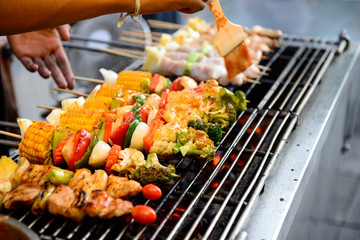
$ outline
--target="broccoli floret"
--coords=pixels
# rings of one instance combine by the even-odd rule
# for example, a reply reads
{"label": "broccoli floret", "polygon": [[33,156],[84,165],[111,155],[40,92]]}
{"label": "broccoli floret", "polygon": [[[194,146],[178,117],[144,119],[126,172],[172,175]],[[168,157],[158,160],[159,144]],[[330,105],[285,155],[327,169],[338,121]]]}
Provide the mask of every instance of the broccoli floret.
{"label": "broccoli floret", "polygon": [[173,149],[174,154],[181,152],[182,156],[192,156],[200,160],[210,161],[214,158],[215,154],[215,147],[213,142],[204,131],[196,130],[192,128],[188,128],[187,130],[177,131],[177,143]]}
{"label": "broccoli floret", "polygon": [[152,184],[161,185],[166,183],[170,181],[170,180],[178,175],[175,174],[176,170],[174,166],[170,164],[166,166],[161,165],[155,153],[152,153],[148,155],[147,160],[145,164],[136,168],[133,174],[133,175],[129,177],[139,182],[144,186],[144,185],[152,183]]}
{"label": "broccoli floret", "polygon": [[219,105],[218,107],[210,109],[208,112],[204,113],[203,117],[202,118],[205,124],[206,123],[210,123],[219,124],[221,128],[225,130],[229,128],[236,120],[237,116],[237,113],[233,105],[229,103],[227,103],[223,105]]}
{"label": "broccoli floret", "polygon": [[205,124],[203,120],[197,119],[195,120],[189,120],[188,123],[188,127],[190,127],[197,130],[201,130],[207,133],[208,137],[213,141],[215,145],[219,144],[220,141],[222,137],[222,129],[220,125],[216,123],[207,122],[209,123]]}
{"label": "broccoli floret", "polygon": [[225,88],[221,88],[219,92],[220,97],[223,102],[232,104],[236,110],[237,111],[243,111],[245,110],[247,105],[246,98],[245,94],[242,91],[238,90],[234,93]]}

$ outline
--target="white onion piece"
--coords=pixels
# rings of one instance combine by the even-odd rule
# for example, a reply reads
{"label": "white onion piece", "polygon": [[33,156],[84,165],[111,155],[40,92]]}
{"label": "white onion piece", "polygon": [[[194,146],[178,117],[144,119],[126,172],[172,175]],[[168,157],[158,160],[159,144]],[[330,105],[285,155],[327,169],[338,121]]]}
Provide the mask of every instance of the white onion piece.
{"label": "white onion piece", "polygon": [[102,85],[103,84],[99,84],[96,86],[95,87],[92,91],[87,98],[88,99],[95,98],[97,93],[101,87]]}
{"label": "white onion piece", "polygon": [[60,123],[60,118],[63,113],[64,112],[60,109],[56,109],[52,110],[50,114],[46,117],[47,122],[53,125],[58,126]]}
{"label": "white onion piece", "polygon": [[18,118],[17,121],[18,124],[20,129],[21,137],[24,138],[24,135],[30,125],[33,124],[32,120],[24,118]]}
{"label": "white onion piece", "polygon": [[144,150],[144,146],[143,139],[146,134],[149,130],[150,128],[146,123],[142,122],[140,122],[133,133],[130,144],[130,148],[133,148],[142,151]]}
{"label": "white onion piece", "polygon": [[100,140],[94,147],[89,160],[89,165],[90,165],[94,168],[99,168],[105,165],[109,152],[111,148],[108,144],[103,141]]}
{"label": "white onion piece", "polygon": [[111,70],[108,70],[104,68],[100,68],[99,70],[103,77],[106,83],[115,84],[116,84],[116,82],[118,75],[117,73]]}
{"label": "white onion piece", "polygon": [[150,109],[147,121],[147,125],[149,126],[151,125],[151,121],[155,118],[156,115],[158,110],[154,107],[152,106]]}

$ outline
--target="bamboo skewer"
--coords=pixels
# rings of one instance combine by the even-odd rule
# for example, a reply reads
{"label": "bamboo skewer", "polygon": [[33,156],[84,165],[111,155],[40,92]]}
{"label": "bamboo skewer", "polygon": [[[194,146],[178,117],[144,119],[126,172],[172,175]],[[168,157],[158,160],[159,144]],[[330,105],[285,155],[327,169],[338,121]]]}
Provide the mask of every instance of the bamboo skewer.
{"label": "bamboo skewer", "polygon": [[132,54],[141,56],[145,56],[146,54],[145,52],[134,50],[119,48],[113,48],[113,50],[121,51],[123,52]]}
{"label": "bamboo skewer", "polygon": [[142,40],[138,39],[134,39],[126,37],[120,37],[119,40],[126,42],[134,43],[139,44],[146,45],[157,46],[158,44],[153,42],[149,42]]}
{"label": "bamboo skewer", "polygon": [[87,97],[88,97],[88,94],[86,94],[82,93],[69,90],[65,89],[58,88],[54,88],[55,92],[56,91],[62,92],[69,93],[80,96]]}
{"label": "bamboo skewer", "polygon": [[260,84],[262,83],[256,80],[250,79],[245,78],[247,79],[244,79],[244,82],[247,83]]}
{"label": "bamboo skewer", "polygon": [[37,105],[37,108],[40,108],[50,110],[55,110],[60,109],[62,108],[47,106],[41,105]]}
{"label": "bamboo skewer", "polygon": [[268,67],[261,65],[256,64],[257,67],[262,70],[271,71],[272,69]]}
{"label": "bamboo skewer", "polygon": [[171,23],[157,20],[153,20],[149,19],[150,20],[147,20],[148,23],[151,27],[155,28],[172,29],[176,30],[182,28],[183,26],[179,24]]}
{"label": "bamboo skewer", "polygon": [[[147,38],[147,35],[143,32],[134,32],[126,31],[122,31],[122,34],[129,36],[137,37],[142,38]],[[158,42],[160,42],[160,37],[150,35],[151,40]]]}
{"label": "bamboo skewer", "polygon": [[269,76],[269,73],[263,72],[259,72],[259,75],[264,76]]}
{"label": "bamboo skewer", "polygon": [[0,130],[0,134],[16,138],[21,139],[21,135],[16,134]]}
{"label": "bamboo skewer", "polygon": [[101,80],[90,78],[76,76],[73,76],[73,79],[76,80],[91,82],[96,83],[102,84],[106,81],[103,80]]}
{"label": "bamboo skewer", "polygon": [[117,55],[130,58],[139,59],[143,59],[143,57],[141,56],[136,55],[128,53],[113,49],[101,49],[101,51]]}
{"label": "bamboo skewer", "polygon": [[[156,32],[152,31],[153,32],[149,32],[150,34],[154,36],[160,37],[165,33],[160,32]],[[143,30],[137,29],[133,32],[137,32],[145,34],[145,32]]]}
{"label": "bamboo skewer", "polygon": [[269,60],[270,58],[270,57],[263,55],[261,57],[262,60]]}

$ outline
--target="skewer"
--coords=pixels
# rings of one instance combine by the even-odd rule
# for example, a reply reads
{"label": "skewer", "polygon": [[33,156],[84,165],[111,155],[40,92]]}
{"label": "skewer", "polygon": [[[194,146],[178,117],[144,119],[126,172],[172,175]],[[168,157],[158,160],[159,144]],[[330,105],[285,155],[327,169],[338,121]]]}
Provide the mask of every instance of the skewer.
{"label": "skewer", "polygon": [[246,79],[248,78],[244,79],[244,82],[247,83],[260,84],[261,84],[261,82],[251,79]]}
{"label": "skewer", "polygon": [[269,76],[269,73],[263,72],[259,72],[259,75],[265,76]]}
{"label": "skewer", "polygon": [[[154,36],[161,37],[163,33],[164,34],[165,33],[160,32],[156,32],[152,31],[152,32],[149,33]],[[138,32],[143,33],[145,32],[139,29],[136,29],[135,32]]]}
{"label": "skewer", "polygon": [[113,50],[121,51],[123,52],[132,54],[141,56],[145,56],[146,54],[145,52],[134,50],[119,48],[113,48]]}
{"label": "skewer", "polygon": [[16,138],[21,139],[21,135],[16,134],[0,130],[0,134],[1,134],[12,137]]}
{"label": "skewer", "polygon": [[88,97],[88,94],[86,94],[82,93],[69,90],[65,89],[58,88],[54,88],[55,92],[56,91],[62,92],[69,93],[80,96],[87,97]]}
{"label": "skewer", "polygon": [[159,44],[152,42],[148,42],[143,40],[135,39],[124,37],[120,37],[119,40],[127,42],[140,44],[145,45],[157,46]]}
{"label": "skewer", "polygon": [[76,76],[73,76],[73,79],[76,80],[91,82],[96,83],[102,84],[106,81],[103,80],[101,80],[90,78]]}
{"label": "skewer", "polygon": [[37,105],[37,108],[39,108],[51,110],[61,109],[62,108],[54,107],[39,105]]}
{"label": "skewer", "polygon": [[141,59],[144,57],[136,55],[128,53],[123,52],[118,50],[112,49],[101,49],[101,51],[108,53],[109,53],[125,57],[137,59]]}
{"label": "skewer", "polygon": [[[137,37],[142,38],[147,38],[147,36],[144,32],[140,33],[142,32],[134,32],[126,31],[122,31],[122,34],[129,36]],[[151,36],[153,35],[149,36],[151,37],[151,40],[158,42],[160,42],[160,38],[155,36]]]}
{"label": "skewer", "polygon": [[262,70],[271,71],[272,69],[268,67],[261,65],[257,65],[259,64],[255,65],[260,69]]}
{"label": "skewer", "polygon": [[261,57],[262,60],[269,60],[270,58],[270,57],[263,55]]}
{"label": "skewer", "polygon": [[148,24],[152,27],[155,28],[172,29],[177,29],[175,30],[182,28],[183,26],[179,24],[171,23],[157,20],[153,20],[149,19],[148,21],[147,19]]}

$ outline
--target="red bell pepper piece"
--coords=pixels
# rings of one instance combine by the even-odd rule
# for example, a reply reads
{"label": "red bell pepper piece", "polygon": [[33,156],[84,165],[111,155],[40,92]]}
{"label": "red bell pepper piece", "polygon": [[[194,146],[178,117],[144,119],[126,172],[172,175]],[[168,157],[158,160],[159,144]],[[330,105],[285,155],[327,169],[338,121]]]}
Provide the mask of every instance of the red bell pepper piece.
{"label": "red bell pepper piece", "polygon": [[59,165],[65,163],[65,160],[62,154],[62,150],[70,137],[72,136],[70,135],[68,135],[61,140],[57,146],[54,151],[54,165]]}
{"label": "red bell pepper piece", "polygon": [[121,125],[111,133],[110,138],[110,139],[112,142],[112,144],[116,144],[122,146],[120,147],[124,147],[125,139],[125,137],[131,122],[134,120],[134,115],[132,112],[128,112],[123,115],[123,120]]}
{"label": "red bell pepper piece", "polygon": [[110,137],[111,132],[112,124],[115,120],[115,117],[111,116],[112,115],[108,115],[105,117],[105,121],[104,136],[104,142],[108,143],[108,141]]}
{"label": "red bell pepper piece", "polygon": [[184,88],[181,84],[182,77],[178,77],[178,78],[174,80],[171,84],[168,89],[171,91],[180,91],[184,89]]}
{"label": "red bell pepper piece", "polygon": [[74,167],[75,162],[76,162],[82,158],[82,157],[86,152],[91,142],[91,135],[87,130],[83,129],[80,129],[76,134],[74,140],[74,144],[71,156],[69,163],[69,169],[73,171],[75,170],[75,165]]}
{"label": "red bell pepper piece", "polygon": [[155,117],[151,122],[150,127],[150,129],[146,134],[143,139],[145,149],[147,153],[148,153],[154,142],[154,138],[156,130],[160,128],[164,125],[165,125],[165,120],[163,119],[163,115],[165,111],[164,109],[159,109]]}
{"label": "red bell pepper piece", "polygon": [[121,146],[114,144],[111,148],[109,152],[109,153],[108,157],[106,161],[105,168],[106,173],[110,175],[110,174],[114,172],[111,169],[111,168],[116,162],[119,156],[119,152],[122,150]]}
{"label": "red bell pepper piece", "polygon": [[142,122],[145,122],[146,124],[150,110],[148,107],[142,107],[139,112],[139,113],[142,118]]}
{"label": "red bell pepper piece", "polygon": [[166,90],[162,92],[161,98],[159,102],[159,107],[160,109],[164,109],[166,105],[167,101],[167,95],[168,95],[170,91],[171,90],[167,89]]}

